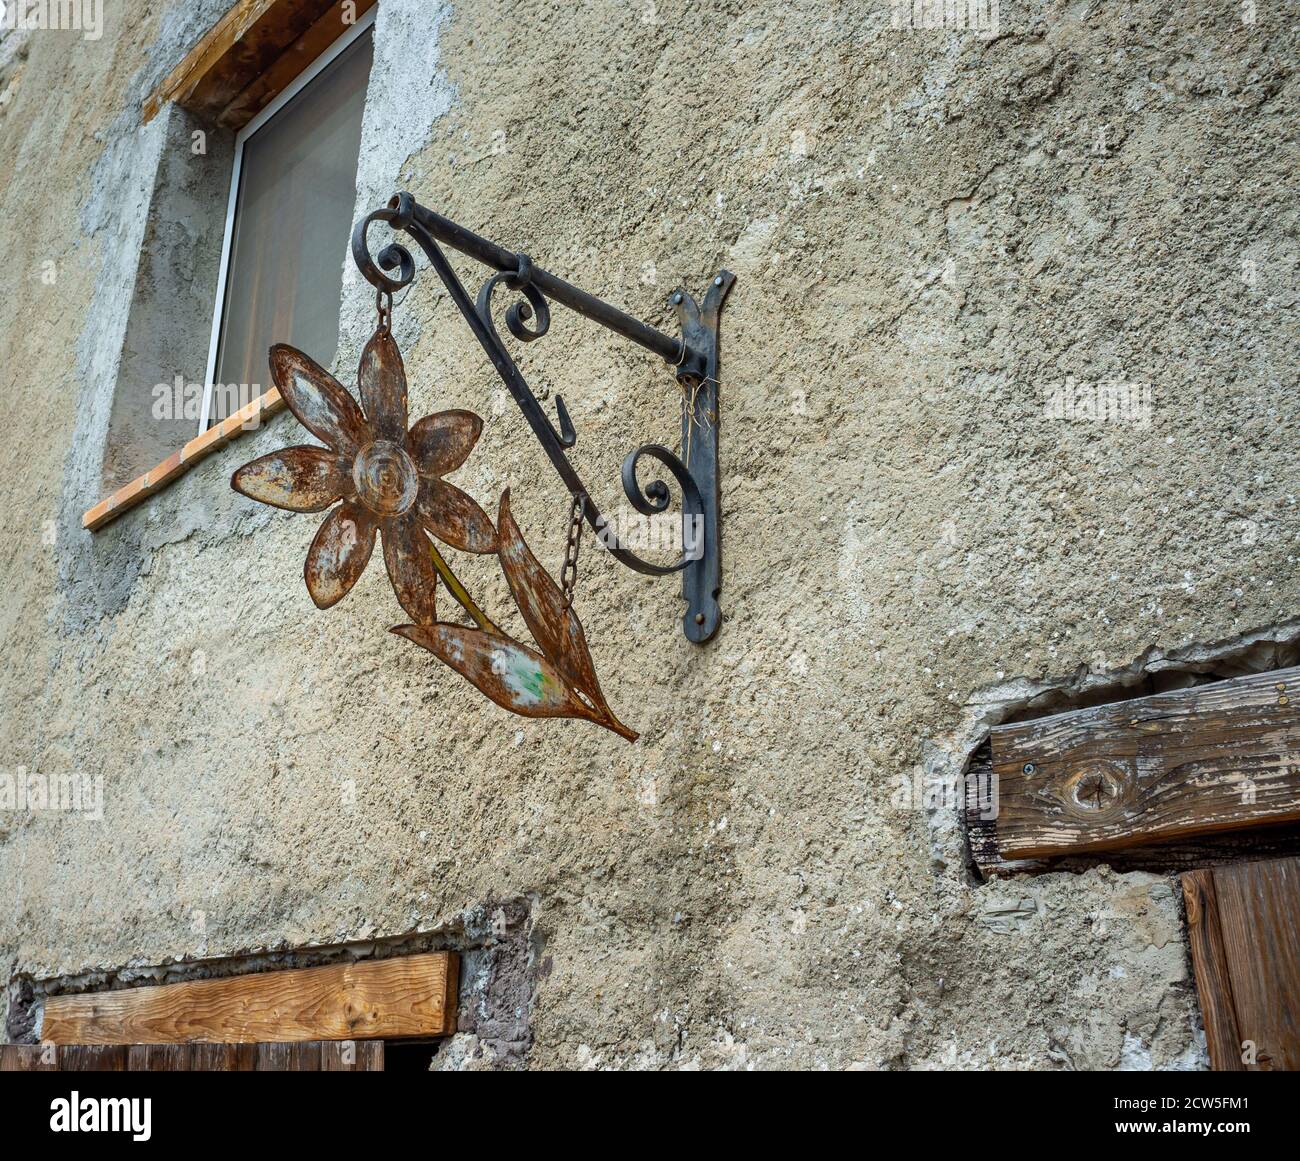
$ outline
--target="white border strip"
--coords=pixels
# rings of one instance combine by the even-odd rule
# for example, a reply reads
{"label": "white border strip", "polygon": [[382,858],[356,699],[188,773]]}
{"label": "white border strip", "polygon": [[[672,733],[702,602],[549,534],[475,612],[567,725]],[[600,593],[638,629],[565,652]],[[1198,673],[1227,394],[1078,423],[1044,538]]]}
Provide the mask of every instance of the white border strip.
{"label": "white border strip", "polygon": [[244,143],[272,118],[358,37],[374,23],[378,8],[376,3],[269,104],[254,117],[235,137],[235,147],[210,341],[198,435],[209,428],[215,374],[220,344],[234,222],[240,184]]}

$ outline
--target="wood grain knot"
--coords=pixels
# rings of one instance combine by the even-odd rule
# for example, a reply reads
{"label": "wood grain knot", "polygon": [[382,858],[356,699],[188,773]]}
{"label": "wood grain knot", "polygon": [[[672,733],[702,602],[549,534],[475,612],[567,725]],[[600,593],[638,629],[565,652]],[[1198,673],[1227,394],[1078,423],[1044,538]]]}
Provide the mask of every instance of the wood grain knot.
{"label": "wood grain knot", "polygon": [[1066,773],[1061,782],[1058,792],[1068,811],[1078,817],[1096,821],[1120,812],[1131,798],[1134,790],[1134,779],[1130,769],[1115,763],[1091,759]]}

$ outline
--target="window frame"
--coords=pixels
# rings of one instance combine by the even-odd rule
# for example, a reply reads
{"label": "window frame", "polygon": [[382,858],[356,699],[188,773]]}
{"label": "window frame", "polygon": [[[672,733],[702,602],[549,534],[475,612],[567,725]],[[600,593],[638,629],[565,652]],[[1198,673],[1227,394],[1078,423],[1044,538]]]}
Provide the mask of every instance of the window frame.
{"label": "window frame", "polygon": [[[360,35],[376,30],[377,0],[233,0],[231,6],[141,102],[141,125],[147,125],[165,108],[183,109],[201,122],[231,133],[231,146],[264,113],[260,125],[309,83]],[[104,494],[81,515],[82,528],[94,534],[159,492],[240,435],[255,430],[286,406],[274,385],[221,421],[212,421],[213,384],[204,381],[199,419],[210,424],[140,475]],[[216,369],[211,356],[213,330],[219,336],[229,270],[228,241],[233,220],[229,195],[221,216],[221,206],[213,206],[213,227],[223,231],[219,241],[221,314],[214,303],[209,329],[203,369],[191,372],[210,382]],[[202,341],[201,318],[191,340],[197,348]],[[328,20],[348,25],[341,32],[327,26]],[[232,159],[231,189],[238,192]]]}
{"label": "window frame", "polygon": [[[224,227],[216,293],[197,435],[201,436],[210,428],[212,405],[225,311],[234,226],[243,169],[244,143],[272,119],[363,34],[373,27],[379,5],[373,5],[267,105],[239,130],[236,136]],[[264,398],[274,387],[257,398]]]}

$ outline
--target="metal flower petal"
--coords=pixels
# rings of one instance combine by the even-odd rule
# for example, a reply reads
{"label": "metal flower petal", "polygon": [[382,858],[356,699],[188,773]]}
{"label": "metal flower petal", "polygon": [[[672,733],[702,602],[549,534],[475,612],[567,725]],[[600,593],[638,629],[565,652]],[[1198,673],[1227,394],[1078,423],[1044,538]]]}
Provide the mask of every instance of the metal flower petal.
{"label": "metal flower petal", "polygon": [[231,476],[231,487],[251,499],[287,510],[301,512],[321,511],[352,489],[351,466],[348,458],[328,449],[304,445],[291,447],[265,455],[242,466]]}
{"label": "metal flower petal", "polygon": [[454,485],[438,478],[425,478],[420,481],[419,493],[415,506],[415,510],[425,527],[443,542],[463,551],[482,554],[494,552],[497,547],[497,535],[489,517],[473,499]]}
{"label": "metal flower petal", "polygon": [[382,536],[385,565],[395,594],[403,608],[419,625],[431,625],[436,619],[435,602],[437,572],[421,521],[413,511],[384,522]]}
{"label": "metal flower petal", "polygon": [[330,513],[320,527],[307,554],[304,571],[307,587],[314,602],[320,610],[331,607],[347,594],[365,569],[374,547],[377,525],[370,513],[360,504],[349,500],[342,503]]}
{"label": "metal flower petal", "polygon": [[332,375],[304,353],[284,344],[277,344],[269,350],[273,381],[291,411],[302,425],[336,451],[351,455],[371,441],[368,424],[355,400]]}
{"label": "metal flower petal", "polygon": [[452,409],[424,417],[413,424],[407,438],[407,447],[421,475],[435,477],[446,475],[460,467],[472,451],[482,431],[482,419],[468,410]]}
{"label": "metal flower petal", "polygon": [[408,411],[407,382],[400,352],[390,333],[384,330],[375,333],[367,343],[362,355],[358,371],[358,384],[363,408],[374,438],[400,443],[406,436]]}

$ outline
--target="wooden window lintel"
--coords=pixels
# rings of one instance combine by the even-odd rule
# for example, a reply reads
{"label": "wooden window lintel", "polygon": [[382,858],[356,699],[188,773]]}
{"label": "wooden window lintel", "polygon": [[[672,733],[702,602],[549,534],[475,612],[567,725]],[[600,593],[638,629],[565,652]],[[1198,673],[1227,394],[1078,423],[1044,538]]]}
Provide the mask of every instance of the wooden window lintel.
{"label": "wooden window lintel", "polygon": [[147,124],[169,101],[180,105],[206,120],[229,129],[240,129],[287,87],[352,24],[365,15],[377,0],[238,0],[143,101],[142,118]]}
{"label": "wooden window lintel", "polygon": [[965,785],[965,817],[972,859],[984,875],[1045,868],[1052,861],[1093,857],[1120,868],[1183,870],[1243,855],[1290,855],[1300,850],[1300,667],[1292,667],[996,726],[972,759]]}

